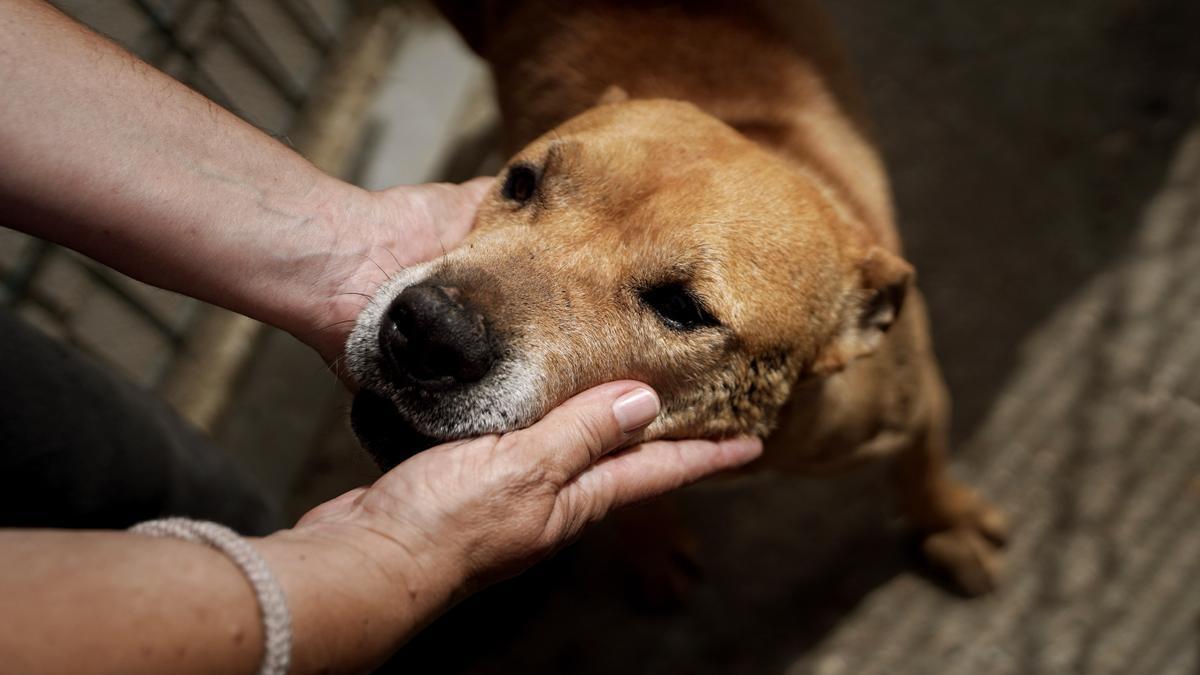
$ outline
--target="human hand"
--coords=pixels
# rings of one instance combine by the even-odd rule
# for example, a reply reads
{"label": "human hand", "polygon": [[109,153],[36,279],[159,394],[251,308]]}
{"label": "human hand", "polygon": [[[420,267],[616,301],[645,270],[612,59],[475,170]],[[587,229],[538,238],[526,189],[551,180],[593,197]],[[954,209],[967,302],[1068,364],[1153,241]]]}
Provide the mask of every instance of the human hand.
{"label": "human hand", "polygon": [[[487,178],[459,185],[416,185],[371,193],[324,173],[292,150],[41,1],[0,2],[0,63],[5,92],[0,109],[0,207],[5,225],[68,247],[145,283],[203,300],[291,332],[333,363],[358,313],[381,282],[405,266],[431,258],[458,244],[471,227],[476,206],[491,182]],[[53,55],[43,48],[55,43]]]}
{"label": "human hand", "polygon": [[406,558],[429,542],[433,548],[418,558],[439,563],[426,566],[426,576],[453,570],[453,577],[485,583],[516,573],[573,539],[585,527],[615,509],[653,497],[716,472],[743,464],[759,456],[762,443],[756,439],[668,441],[646,442],[614,455],[609,453],[635,438],[658,415],[658,398],[646,385],[625,381],[602,385],[577,395],[527,429],[444,444],[417,454],[379,479],[373,486],[352,491],[311,511],[299,522],[300,527],[328,522],[348,523],[384,535],[384,541],[419,542],[406,548]]}
{"label": "human hand", "polygon": [[339,233],[312,292],[325,299],[295,335],[314,348],[327,363],[334,364],[343,352],[346,339],[358,316],[381,284],[408,266],[434,258],[452,249],[470,232],[478,205],[494,182],[493,178],[481,177],[461,184],[439,183],[400,186],[377,192],[356,191],[353,197],[354,204],[332,209],[332,228]]}
{"label": "human hand", "polygon": [[[613,451],[635,440],[658,413],[658,398],[644,385],[626,380],[602,385],[575,396],[527,429],[444,444],[417,454],[390,471],[369,487],[356,489],[311,510],[286,537],[308,543],[310,571],[314,558],[351,555],[355,561],[338,565],[339,598],[355,594],[371,607],[371,630],[355,634],[363,654],[372,651],[361,644],[372,641],[375,658],[382,658],[461,596],[494,581],[519,572],[568,543],[588,525],[617,508],[653,497],[717,472],[746,464],[762,453],[759,439],[655,441],[638,444],[618,452]],[[325,623],[366,625],[362,609]],[[318,610],[326,618],[332,612],[327,589]],[[333,636],[327,627],[313,633]],[[287,558],[272,564],[286,567]]]}

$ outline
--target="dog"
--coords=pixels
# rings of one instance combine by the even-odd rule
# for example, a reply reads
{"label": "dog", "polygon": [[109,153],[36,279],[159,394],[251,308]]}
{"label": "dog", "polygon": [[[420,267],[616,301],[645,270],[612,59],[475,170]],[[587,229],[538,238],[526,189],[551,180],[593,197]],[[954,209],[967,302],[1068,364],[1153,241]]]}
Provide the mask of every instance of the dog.
{"label": "dog", "polygon": [[494,72],[511,157],[479,210],[474,230],[461,246],[438,259],[407,269],[384,284],[356,323],[347,347],[349,369],[359,387],[350,417],[360,440],[385,468],[436,442],[526,427],[574,393],[603,382],[627,378],[650,383],[660,395],[663,411],[642,438],[718,437],[753,433],[768,439],[762,464],[787,471],[825,471],[869,458],[892,457],[901,508],[922,537],[922,551],[965,594],[989,592],[1000,578],[1007,527],[1001,511],[947,474],[948,396],[931,346],[926,310],[898,236],[885,172],[842,56],[819,12],[805,2],[797,6],[805,30],[789,36],[766,15],[731,0],[681,2],[612,0],[485,2],[445,0],[440,7]]}

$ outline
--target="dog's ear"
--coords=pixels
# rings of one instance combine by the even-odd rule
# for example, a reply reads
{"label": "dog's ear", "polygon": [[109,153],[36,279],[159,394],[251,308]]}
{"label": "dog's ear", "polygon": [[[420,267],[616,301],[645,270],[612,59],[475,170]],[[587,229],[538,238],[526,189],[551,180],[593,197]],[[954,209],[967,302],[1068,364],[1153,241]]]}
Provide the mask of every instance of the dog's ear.
{"label": "dog's ear", "polygon": [[839,371],[854,359],[873,353],[882,342],[883,336],[897,318],[914,275],[913,267],[898,256],[878,246],[871,245],[854,270],[858,278],[847,299],[839,330],[821,350],[811,366],[811,371],[817,375],[827,375]]}
{"label": "dog's ear", "polygon": [[610,85],[597,100],[596,105],[603,105],[624,102],[629,99],[628,93],[621,87],[617,85]]}

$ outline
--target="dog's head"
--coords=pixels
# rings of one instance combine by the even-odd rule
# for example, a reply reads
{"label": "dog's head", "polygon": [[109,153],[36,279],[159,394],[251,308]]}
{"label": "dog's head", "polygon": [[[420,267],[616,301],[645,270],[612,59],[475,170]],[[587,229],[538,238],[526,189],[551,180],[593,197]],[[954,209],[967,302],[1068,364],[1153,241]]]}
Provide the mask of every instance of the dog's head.
{"label": "dog's head", "polygon": [[435,442],[524,427],[576,392],[603,382],[630,377],[651,384],[660,395],[663,410],[644,437],[704,437],[767,433],[798,377],[830,373],[873,349],[898,312],[911,271],[906,263],[869,242],[862,228],[849,221],[817,181],[689,104],[669,101],[633,101],[597,106],[530,144],[509,162],[478,212],[475,229],[460,247],[436,260],[410,268],[382,286],[360,318],[347,346],[349,369],[360,386],[352,414],[355,431],[385,467]]}

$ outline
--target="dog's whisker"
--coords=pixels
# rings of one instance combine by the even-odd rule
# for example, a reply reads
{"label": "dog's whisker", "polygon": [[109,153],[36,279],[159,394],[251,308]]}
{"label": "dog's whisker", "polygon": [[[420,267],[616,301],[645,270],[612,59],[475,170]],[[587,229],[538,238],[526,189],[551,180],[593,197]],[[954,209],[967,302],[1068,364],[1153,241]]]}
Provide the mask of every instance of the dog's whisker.
{"label": "dog's whisker", "polygon": [[401,263],[395,254],[390,248],[384,247],[384,249],[394,261],[398,269],[402,271],[408,268],[405,265]]}
{"label": "dog's whisker", "polygon": [[370,255],[364,254],[364,258],[365,256],[383,275],[385,280],[391,276],[378,262],[373,259]]}
{"label": "dog's whisker", "polygon": [[341,379],[341,367],[347,359],[347,355],[344,353],[333,360],[328,366],[329,370],[339,379]]}
{"label": "dog's whisker", "polygon": [[357,319],[349,319],[336,322],[314,329],[303,334],[306,337],[347,324],[353,324],[357,322]]}

